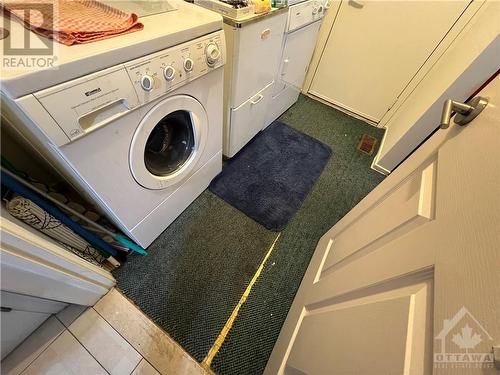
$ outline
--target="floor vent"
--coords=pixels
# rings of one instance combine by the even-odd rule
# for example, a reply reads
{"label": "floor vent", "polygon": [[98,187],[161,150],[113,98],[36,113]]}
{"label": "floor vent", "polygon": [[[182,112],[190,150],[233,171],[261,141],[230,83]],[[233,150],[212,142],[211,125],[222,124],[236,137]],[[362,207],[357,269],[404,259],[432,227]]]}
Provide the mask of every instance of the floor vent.
{"label": "floor vent", "polygon": [[373,137],[366,134],[364,134],[358,144],[357,149],[360,151],[369,155],[372,155],[375,148],[376,142],[377,144],[377,139]]}

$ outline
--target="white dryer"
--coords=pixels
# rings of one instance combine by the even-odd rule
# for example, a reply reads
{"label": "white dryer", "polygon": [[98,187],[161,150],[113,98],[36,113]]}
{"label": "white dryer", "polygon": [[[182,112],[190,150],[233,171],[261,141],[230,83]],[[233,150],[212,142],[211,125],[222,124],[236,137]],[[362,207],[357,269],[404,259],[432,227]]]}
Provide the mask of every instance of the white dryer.
{"label": "white dryer", "polygon": [[[36,147],[64,176],[98,205],[116,225],[142,246],[146,247],[203,191],[222,168],[222,123],[223,67],[225,60],[225,43],[221,17],[211,12],[195,10],[198,23],[206,17],[204,26],[210,25],[209,30],[216,25],[219,30],[205,35],[141,57],[119,63],[78,78],[16,98],[9,93],[16,92],[16,79],[5,81],[7,89],[2,92],[3,111],[8,121]],[[180,8],[188,6],[199,9],[189,4],[179,4]],[[208,28],[199,26],[200,32]]]}
{"label": "white dryer", "polygon": [[297,101],[314,51],[322,20],[329,5],[329,0],[289,0],[288,14],[283,42],[279,69],[275,77],[271,96],[267,110],[266,125],[270,124]]}

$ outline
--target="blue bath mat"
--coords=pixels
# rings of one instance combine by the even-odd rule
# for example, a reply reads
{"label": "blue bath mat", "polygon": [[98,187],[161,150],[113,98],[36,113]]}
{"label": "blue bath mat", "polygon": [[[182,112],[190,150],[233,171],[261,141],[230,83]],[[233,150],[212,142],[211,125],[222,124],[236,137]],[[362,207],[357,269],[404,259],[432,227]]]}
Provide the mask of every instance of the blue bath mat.
{"label": "blue bath mat", "polygon": [[274,231],[281,231],[299,208],[309,191],[327,163],[331,155],[330,147],[313,138],[279,122],[275,122],[259,134],[235,156],[229,160],[223,170],[211,183],[209,188],[212,192],[268,229]]}

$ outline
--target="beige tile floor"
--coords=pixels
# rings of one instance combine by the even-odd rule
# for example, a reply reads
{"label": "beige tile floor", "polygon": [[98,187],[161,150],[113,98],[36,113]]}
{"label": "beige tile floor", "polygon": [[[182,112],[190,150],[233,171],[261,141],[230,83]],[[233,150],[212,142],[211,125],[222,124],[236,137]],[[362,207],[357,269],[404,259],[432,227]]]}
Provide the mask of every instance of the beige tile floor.
{"label": "beige tile floor", "polygon": [[79,374],[156,375],[162,374],[195,375],[207,375],[206,371],[171,338],[144,315],[138,308],[114,288],[92,308],[82,306],[72,305],[50,318],[44,323],[19,346],[1,362],[1,373],[8,375],[52,374],[63,375]]}

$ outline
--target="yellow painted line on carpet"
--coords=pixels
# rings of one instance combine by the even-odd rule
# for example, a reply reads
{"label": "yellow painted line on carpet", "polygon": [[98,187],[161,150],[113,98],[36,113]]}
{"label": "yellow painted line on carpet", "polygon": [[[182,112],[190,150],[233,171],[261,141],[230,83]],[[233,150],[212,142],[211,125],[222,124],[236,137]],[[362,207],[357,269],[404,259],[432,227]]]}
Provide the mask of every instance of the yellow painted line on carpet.
{"label": "yellow painted line on carpet", "polygon": [[211,364],[214,357],[215,357],[225,340],[227,335],[231,329],[241,307],[246,301],[250,293],[253,286],[259,277],[262,271],[267,260],[271,254],[281,234],[280,232],[273,242],[256,272],[247,287],[236,306],[233,310],[225,325],[209,351],[207,355],[201,363],[206,369],[210,369]]}

